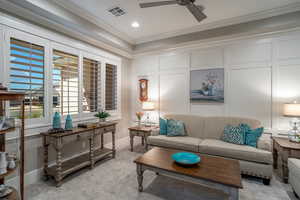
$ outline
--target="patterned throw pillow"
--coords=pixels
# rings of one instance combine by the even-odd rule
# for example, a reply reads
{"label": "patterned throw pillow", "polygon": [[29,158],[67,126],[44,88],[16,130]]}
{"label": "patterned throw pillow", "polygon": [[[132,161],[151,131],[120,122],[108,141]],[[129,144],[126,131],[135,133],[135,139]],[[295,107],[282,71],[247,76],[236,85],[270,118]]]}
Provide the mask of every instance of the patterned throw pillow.
{"label": "patterned throw pillow", "polygon": [[167,135],[167,120],[162,118],[159,118],[159,123],[160,131],[160,135]]}
{"label": "patterned throw pillow", "polygon": [[170,119],[168,120],[167,121],[167,136],[184,136],[186,135],[184,123],[181,121]]}
{"label": "patterned throw pillow", "polygon": [[260,137],[262,134],[264,130],[264,128],[263,127],[255,129],[251,129],[251,127],[249,125],[245,124],[240,124],[240,128],[241,127],[245,129],[245,143],[243,143],[249,146],[255,147],[256,149],[257,145],[257,142]]}
{"label": "patterned throw pillow", "polygon": [[241,145],[244,144],[245,138],[245,129],[243,127],[239,126],[235,127],[235,126],[228,125],[224,128],[224,132],[223,135],[221,139],[226,142],[230,143],[237,144]]}

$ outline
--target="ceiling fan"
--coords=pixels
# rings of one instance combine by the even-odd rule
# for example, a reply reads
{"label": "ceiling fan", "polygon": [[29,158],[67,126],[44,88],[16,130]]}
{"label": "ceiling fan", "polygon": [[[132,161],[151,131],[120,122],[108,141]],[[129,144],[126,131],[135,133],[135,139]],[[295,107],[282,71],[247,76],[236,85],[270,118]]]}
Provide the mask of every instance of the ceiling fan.
{"label": "ceiling fan", "polygon": [[195,0],[170,0],[168,1],[163,1],[144,3],[140,3],[140,7],[143,8],[154,7],[158,6],[171,5],[177,4],[183,6],[187,7],[187,8],[193,15],[197,20],[199,22],[200,22],[206,18],[208,17],[203,13],[204,7],[200,5],[196,5],[194,4]]}

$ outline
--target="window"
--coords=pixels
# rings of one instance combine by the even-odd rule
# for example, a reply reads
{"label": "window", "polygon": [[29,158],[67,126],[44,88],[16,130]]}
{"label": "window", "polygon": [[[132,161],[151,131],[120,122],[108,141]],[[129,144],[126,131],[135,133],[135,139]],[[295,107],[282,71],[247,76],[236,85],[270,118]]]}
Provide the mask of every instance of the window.
{"label": "window", "polygon": [[66,53],[58,50],[53,50],[53,70],[52,74],[53,86],[53,104],[54,112],[59,112],[63,115],[70,114],[78,114],[79,110],[79,73],[78,60],[78,56]]}
{"label": "window", "polygon": [[117,108],[117,66],[109,64],[106,64],[106,70],[105,75],[106,73],[105,82],[105,109],[109,111],[112,110],[116,110]]}
{"label": "window", "polygon": [[[44,116],[44,47],[31,43],[17,39],[11,38],[10,43],[10,75],[9,73],[10,90],[26,93],[25,102],[25,118],[39,118]],[[19,117],[20,111],[20,102],[10,101],[10,115],[13,117]]]}
{"label": "window", "polygon": [[100,67],[100,63],[97,61],[91,59],[85,58],[83,58],[83,102],[82,100],[83,108],[83,112],[87,113],[90,112],[96,112],[101,105],[100,104],[100,92],[101,94],[100,87]]}

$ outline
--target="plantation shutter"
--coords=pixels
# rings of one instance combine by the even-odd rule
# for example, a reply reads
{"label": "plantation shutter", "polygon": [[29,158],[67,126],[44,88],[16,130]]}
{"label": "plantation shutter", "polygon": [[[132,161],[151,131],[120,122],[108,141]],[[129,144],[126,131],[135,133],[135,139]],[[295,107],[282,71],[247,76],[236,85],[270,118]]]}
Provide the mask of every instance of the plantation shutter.
{"label": "plantation shutter", "polygon": [[117,108],[117,66],[109,64],[106,64],[106,74],[105,81],[106,79],[105,86],[105,109],[108,110],[116,110]]}
{"label": "plantation shutter", "polygon": [[[11,37],[10,44],[10,72],[9,76],[10,84],[10,90],[26,93],[25,100],[25,118],[39,118],[44,116],[44,47],[28,42],[12,38]],[[15,117],[19,117],[20,111],[20,102],[12,101],[10,103],[10,116]]]}
{"label": "plantation shutter", "polygon": [[63,115],[70,114],[78,114],[79,110],[79,73],[78,60],[78,56],[63,52],[62,51],[54,50],[53,53],[53,70],[52,74],[53,86],[53,104],[54,112],[59,112]]}
{"label": "plantation shutter", "polygon": [[101,86],[100,77],[100,62],[91,59],[85,58],[83,58],[83,103],[82,101],[83,107],[83,112],[94,112],[98,111],[101,106],[100,103],[100,84]]}

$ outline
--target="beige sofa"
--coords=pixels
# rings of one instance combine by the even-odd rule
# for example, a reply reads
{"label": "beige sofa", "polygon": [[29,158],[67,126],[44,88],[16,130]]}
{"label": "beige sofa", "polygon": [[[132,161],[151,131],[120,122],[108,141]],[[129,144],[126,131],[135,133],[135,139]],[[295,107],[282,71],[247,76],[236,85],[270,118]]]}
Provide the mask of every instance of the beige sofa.
{"label": "beige sofa", "polygon": [[291,185],[294,191],[295,195],[299,198],[300,194],[300,181],[299,183],[300,177],[300,159],[290,158],[288,159],[289,177],[289,182]]}
{"label": "beige sofa", "polygon": [[147,145],[178,149],[188,151],[197,152],[205,154],[239,160],[241,168],[241,173],[244,174],[259,177],[263,179],[264,184],[268,185],[272,177],[273,167],[272,168],[273,160],[272,153],[271,151],[272,147],[270,135],[263,134],[258,141],[258,149],[250,146],[231,144],[220,140],[223,134],[224,127],[229,124],[232,125],[238,125],[241,123],[245,123],[249,125],[253,128],[257,128],[260,127],[260,122],[256,120],[242,118],[228,117],[203,117],[195,115],[167,115],[163,117],[170,119],[170,118],[183,121],[185,124],[187,136],[175,137],[169,137],[155,133],[147,139]]}

